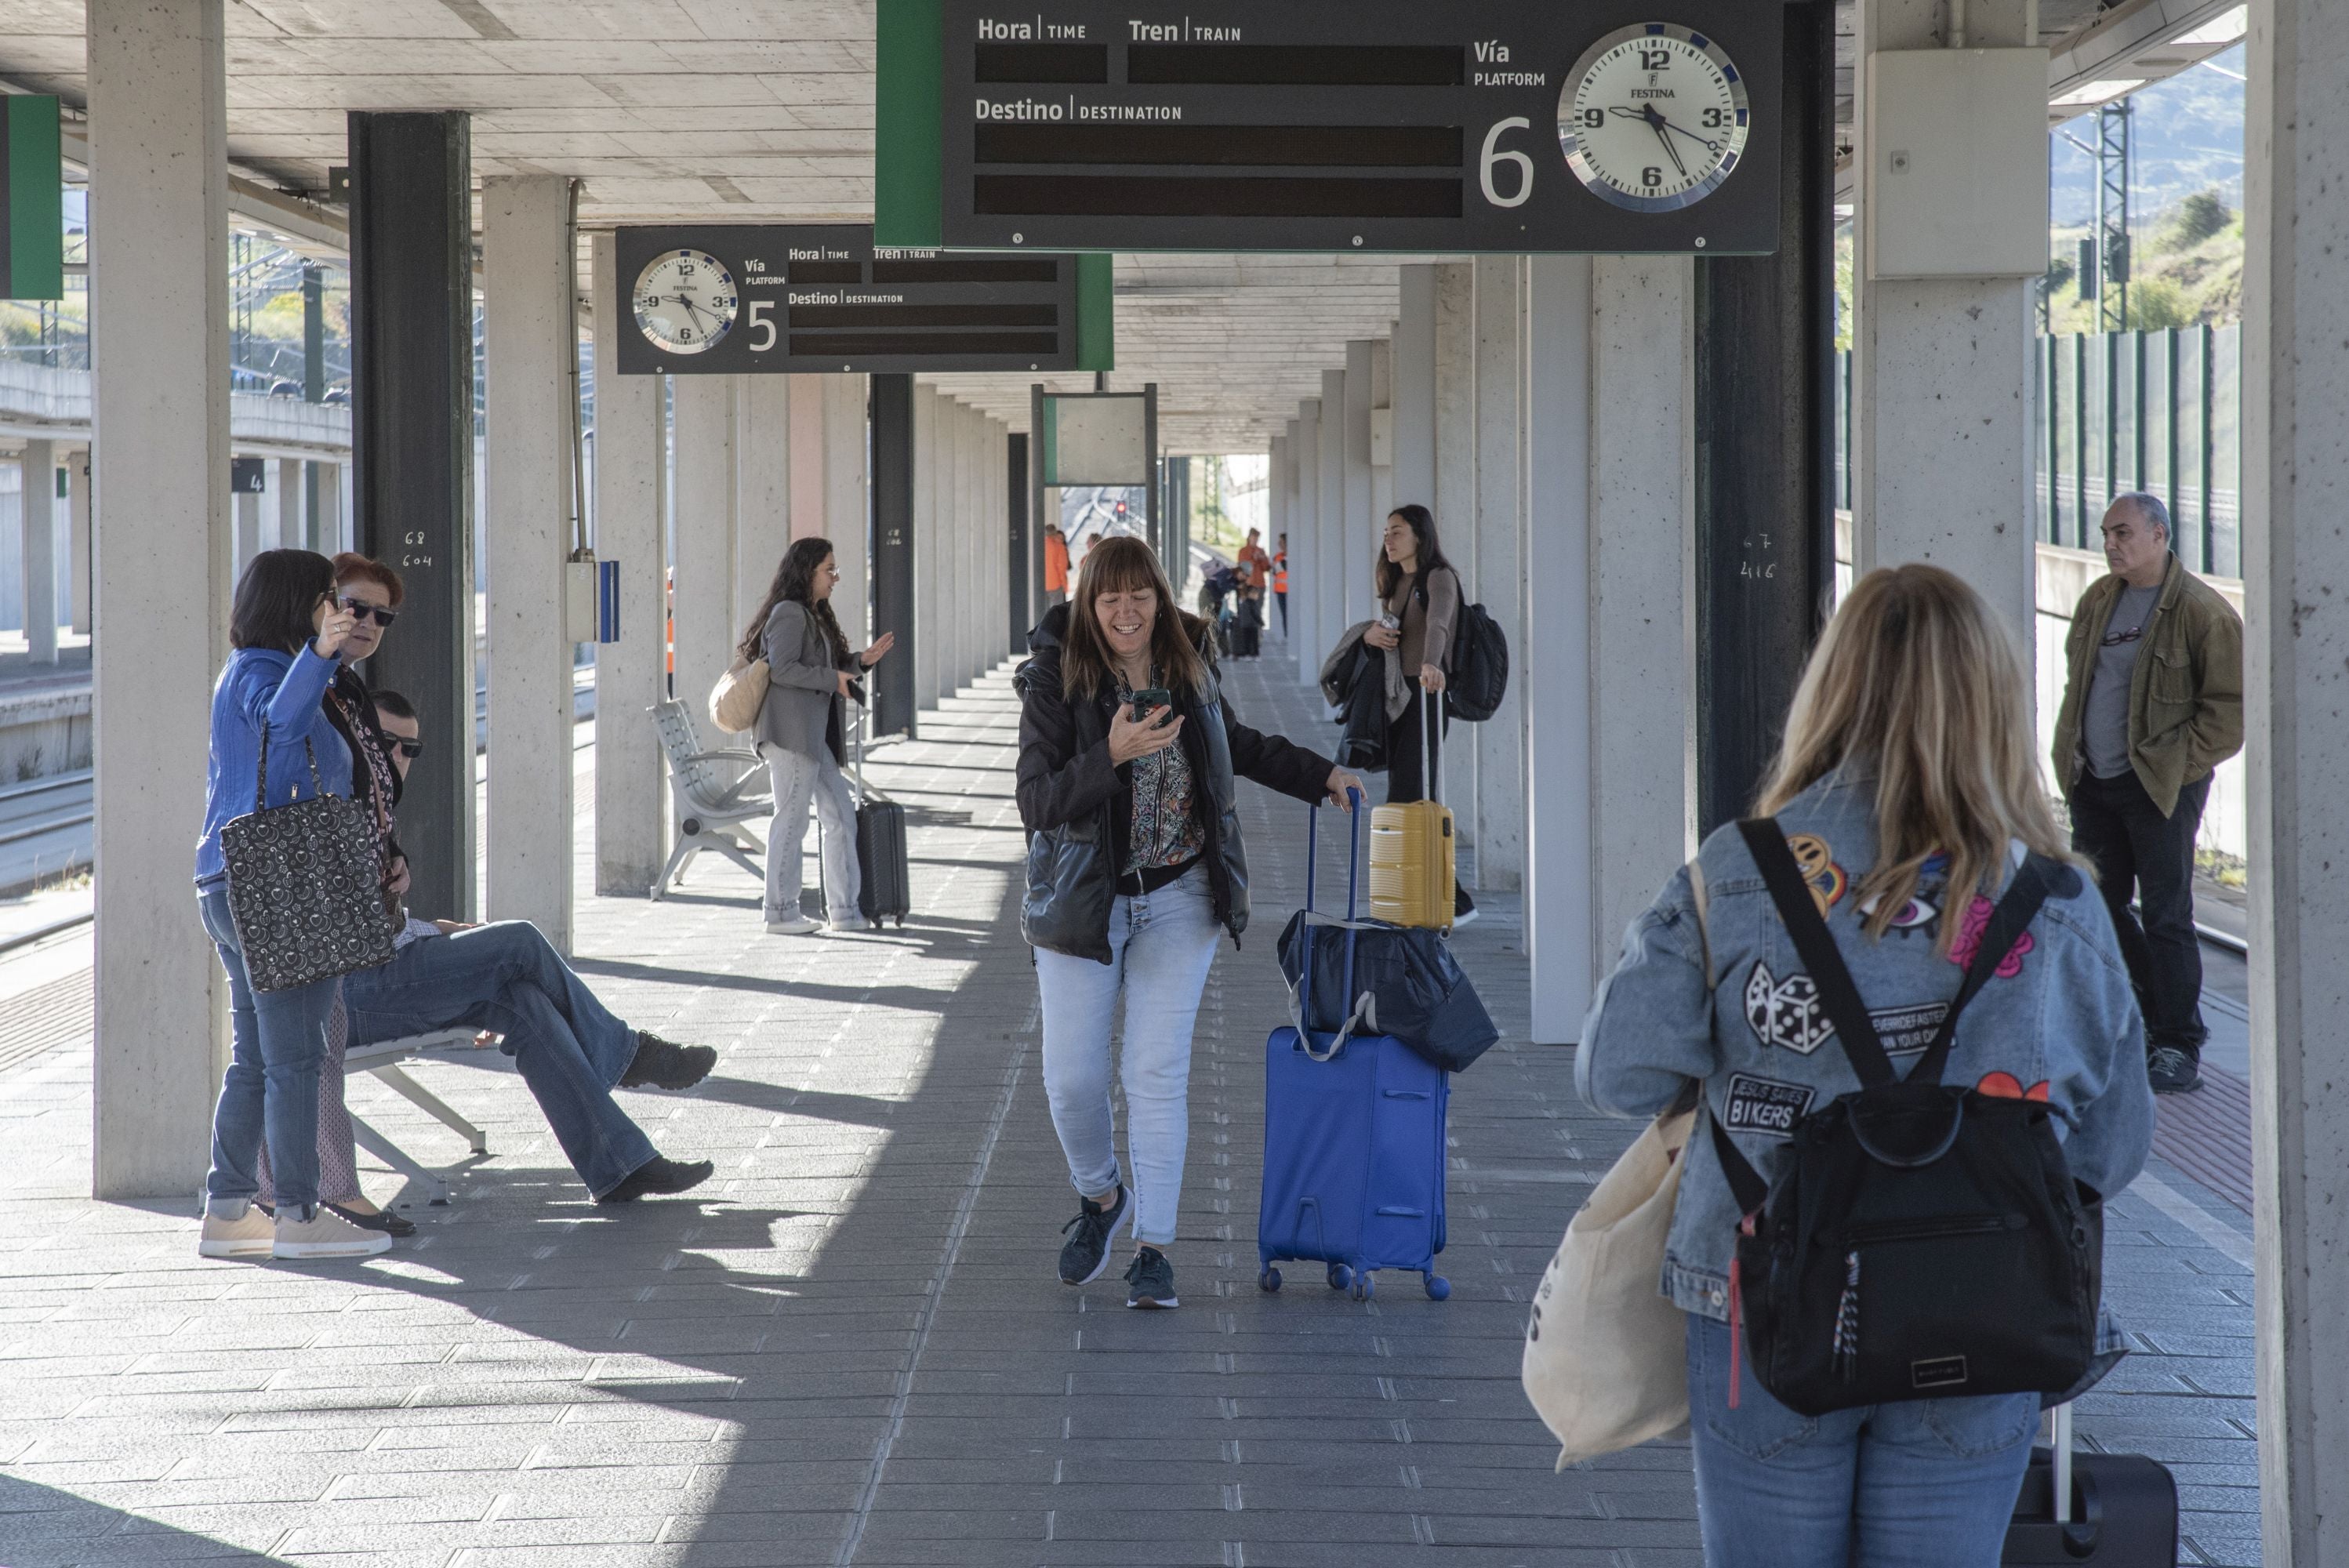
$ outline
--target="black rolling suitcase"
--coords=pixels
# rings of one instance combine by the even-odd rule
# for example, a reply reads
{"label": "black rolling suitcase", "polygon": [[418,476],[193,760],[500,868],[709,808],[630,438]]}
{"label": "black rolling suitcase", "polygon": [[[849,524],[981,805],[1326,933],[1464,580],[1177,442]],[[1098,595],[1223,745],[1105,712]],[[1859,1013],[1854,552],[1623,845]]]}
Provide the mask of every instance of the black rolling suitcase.
{"label": "black rolling suitcase", "polygon": [[864,734],[867,714],[858,711],[854,726],[855,846],[860,876],[859,909],[865,918],[876,923],[890,918],[901,929],[911,908],[905,808],[867,786],[863,770]]}
{"label": "black rolling suitcase", "polygon": [[[2034,1449],[2015,1507],[2000,1561],[2004,1565],[2085,1564],[2091,1568],[2173,1568],[2178,1560],[2178,1508],[2175,1480],[2158,1461],[2139,1455],[2076,1454],[2072,1444],[2072,1408],[2067,1404],[2054,1410],[2054,1448]],[[2058,1512],[2054,1501],[2068,1490],[2069,1507]]]}

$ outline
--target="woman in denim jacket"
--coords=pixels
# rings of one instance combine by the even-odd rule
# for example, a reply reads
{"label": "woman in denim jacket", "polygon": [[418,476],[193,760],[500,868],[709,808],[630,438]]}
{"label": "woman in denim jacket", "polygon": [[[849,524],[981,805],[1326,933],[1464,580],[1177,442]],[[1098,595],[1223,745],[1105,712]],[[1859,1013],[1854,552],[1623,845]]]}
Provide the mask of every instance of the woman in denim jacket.
{"label": "woman in denim jacket", "polygon": [[[1826,630],[1794,700],[1783,749],[1756,808],[1779,820],[1896,1068],[1915,1062],[1955,995],[1995,901],[2026,849],[2061,861],[2067,873],[1961,1020],[1944,1080],[2048,1102],[2073,1175],[2104,1195],[2125,1189],[2147,1155],[2152,1117],[2140,1018],[2107,912],[2058,830],[2036,766],[2024,685],[2006,633],[1978,593],[1940,568],[1909,564],[1865,576]],[[1730,1266],[1740,1213],[1707,1136],[1690,1140],[1661,1287],[1688,1315],[1688,1377],[1699,1506],[1708,1568],[1899,1564],[1902,1568],[1988,1568],[1996,1563],[2040,1410],[2037,1394],[1931,1399],[1801,1417],[1742,1373],[1733,1406]],[[1594,1108],[1628,1118],[1657,1115],[1698,1079],[1708,1110],[1765,1177],[1797,1119],[1860,1087],[1740,833],[1724,825],[1635,923],[1582,1030],[1577,1085]]]}

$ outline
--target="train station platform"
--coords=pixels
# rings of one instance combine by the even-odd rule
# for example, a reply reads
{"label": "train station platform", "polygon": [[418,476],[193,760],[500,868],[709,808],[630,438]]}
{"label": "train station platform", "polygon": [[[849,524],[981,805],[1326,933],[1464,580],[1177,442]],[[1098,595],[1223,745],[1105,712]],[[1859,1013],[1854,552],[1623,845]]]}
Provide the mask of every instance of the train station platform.
{"label": "train station platform", "polygon": [[[1526,1303],[1568,1218],[1635,1130],[1588,1113],[1573,1093],[1571,1049],[1528,1046],[1520,923],[1507,894],[1455,940],[1502,1024],[1504,1042],[1456,1084],[1451,1120],[1449,1301],[1432,1302],[1404,1275],[1357,1304],[1298,1268],[1278,1295],[1256,1288],[1263,1038],[1285,1008],[1273,940],[1304,890],[1301,808],[1243,785],[1257,913],[1244,948],[1222,948],[1202,1004],[1192,1080],[1192,1160],[1174,1258],[1185,1305],[1171,1314],[1126,1313],[1113,1280],[1072,1292],[1052,1275],[1070,1194],[1040,1086],[1035,982],[1017,927],[1016,699],[999,669],[870,757],[872,780],[909,807],[916,913],[903,930],[835,940],[766,936],[752,880],[704,856],[668,900],[579,899],[578,969],[630,1021],[720,1049],[718,1070],[688,1096],[624,1096],[666,1153],[716,1160],[719,1175],[690,1199],[593,1209],[505,1057],[464,1052],[412,1070],[489,1137],[483,1158],[370,1078],[353,1082],[352,1105],[422,1159],[456,1162],[448,1208],[375,1170],[369,1190],[418,1222],[419,1235],[364,1264],[200,1262],[191,1202],[92,1202],[88,1032],[0,1066],[0,1555],[11,1568],[185,1563],[460,1568],[546,1565],[1694,1565],[1699,1556],[1686,1445],[1668,1442],[1553,1474],[1553,1447],[1516,1386]],[[2109,1218],[2106,1287],[2137,1348],[2080,1412],[2085,1444],[2155,1454],[2178,1474],[2186,1508],[2186,1562],[2259,1563],[2249,1219],[2188,1172],[2159,1160]],[[1329,734],[1278,660],[1231,665],[1228,690],[1250,721],[1316,741]]]}

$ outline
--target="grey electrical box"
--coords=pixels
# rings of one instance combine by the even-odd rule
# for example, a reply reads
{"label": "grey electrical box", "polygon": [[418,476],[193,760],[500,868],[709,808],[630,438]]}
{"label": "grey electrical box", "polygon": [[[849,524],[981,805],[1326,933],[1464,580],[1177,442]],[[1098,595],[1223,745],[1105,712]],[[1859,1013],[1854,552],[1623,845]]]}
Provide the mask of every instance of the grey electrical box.
{"label": "grey electrical box", "polygon": [[1865,217],[1863,267],[1869,279],[2038,277],[2049,267],[2047,133],[2044,114],[2049,55],[2044,48],[1888,51],[1864,57],[1866,119],[1862,139],[1865,162],[1860,206]]}

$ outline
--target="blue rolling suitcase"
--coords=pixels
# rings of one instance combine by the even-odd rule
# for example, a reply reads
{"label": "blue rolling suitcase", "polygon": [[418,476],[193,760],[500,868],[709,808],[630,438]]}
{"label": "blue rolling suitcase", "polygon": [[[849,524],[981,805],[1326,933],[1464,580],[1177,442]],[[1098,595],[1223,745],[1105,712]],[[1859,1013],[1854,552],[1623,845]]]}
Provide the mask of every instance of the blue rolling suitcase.
{"label": "blue rolling suitcase", "polygon": [[[1259,1215],[1260,1289],[1276,1292],[1282,1282],[1275,1259],[1321,1261],[1331,1289],[1350,1289],[1357,1301],[1370,1298],[1376,1269],[1407,1269],[1422,1274],[1427,1295],[1440,1302],[1450,1295],[1449,1283],[1433,1270],[1445,1242],[1444,1173],[1448,1075],[1392,1037],[1315,1030],[1309,949],[1296,1012],[1300,1025],[1274,1030],[1268,1043],[1264,1161]],[[1348,919],[1355,919],[1362,802],[1357,794],[1350,818]],[[1308,912],[1311,911],[1319,809],[1315,807],[1309,833]],[[1348,934],[1347,992],[1352,994],[1352,934]],[[1309,922],[1303,940],[1314,940]]]}

